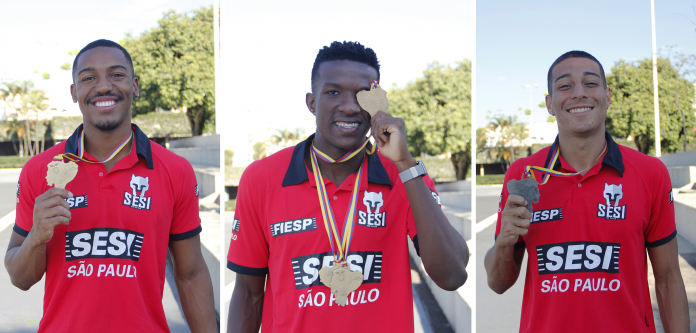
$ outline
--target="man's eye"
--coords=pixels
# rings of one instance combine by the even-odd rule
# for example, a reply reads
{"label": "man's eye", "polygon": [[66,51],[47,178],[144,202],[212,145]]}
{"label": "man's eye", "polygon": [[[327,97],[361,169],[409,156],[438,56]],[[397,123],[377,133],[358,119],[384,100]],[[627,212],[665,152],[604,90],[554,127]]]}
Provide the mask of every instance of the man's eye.
{"label": "man's eye", "polygon": [[593,86],[591,87],[597,86],[599,85],[595,82],[589,82],[585,84],[588,86]]}
{"label": "man's eye", "polygon": [[89,76],[84,78],[80,81],[83,82],[88,81],[93,79],[93,77]]}
{"label": "man's eye", "polygon": [[570,85],[564,84],[560,86],[559,85],[558,89],[565,89],[570,87]]}
{"label": "man's eye", "polygon": [[329,90],[325,92],[328,94],[333,95],[337,95],[339,92],[336,90]]}
{"label": "man's eye", "polygon": [[111,75],[114,77],[125,77],[125,75],[121,73],[115,73]]}

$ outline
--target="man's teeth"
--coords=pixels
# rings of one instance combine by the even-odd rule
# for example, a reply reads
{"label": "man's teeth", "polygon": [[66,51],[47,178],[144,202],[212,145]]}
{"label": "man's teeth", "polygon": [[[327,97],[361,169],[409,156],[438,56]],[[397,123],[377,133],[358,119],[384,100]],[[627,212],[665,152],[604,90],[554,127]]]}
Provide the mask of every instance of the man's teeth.
{"label": "man's teeth", "polygon": [[340,122],[336,122],[336,125],[343,128],[354,128],[359,126],[359,123],[350,123]]}
{"label": "man's teeth", "polygon": [[574,109],[570,109],[569,112],[572,113],[580,113],[588,111],[589,111],[593,108],[578,108]]}
{"label": "man's teeth", "polygon": [[111,100],[109,101],[100,101],[95,103],[96,106],[99,107],[106,107],[111,106],[115,104],[115,101]]}

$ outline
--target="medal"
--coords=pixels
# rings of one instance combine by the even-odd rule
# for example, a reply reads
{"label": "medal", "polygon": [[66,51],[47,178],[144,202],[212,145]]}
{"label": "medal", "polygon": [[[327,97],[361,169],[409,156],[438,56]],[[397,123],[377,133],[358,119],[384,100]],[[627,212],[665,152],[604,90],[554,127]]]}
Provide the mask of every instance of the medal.
{"label": "medal", "polygon": [[[524,172],[523,177],[528,177],[518,181],[514,179],[511,180],[507,183],[508,193],[522,196],[527,202],[527,206],[524,206],[532,213],[532,202],[538,203],[540,195],[538,185],[543,185],[547,183],[551,175],[565,177],[579,175],[593,167],[599,161],[604,157],[607,151],[607,144],[605,140],[605,144],[599,155],[589,167],[579,172],[573,173],[565,173],[553,170],[553,168],[557,161],[560,155],[560,145],[557,146],[551,158],[545,168],[543,167],[527,165]],[[537,180],[534,171],[538,171],[543,174],[541,184]]]}
{"label": "medal", "polygon": [[540,196],[538,187],[538,183],[535,179],[530,177],[531,178],[524,178],[519,181],[515,179],[510,180],[507,184],[508,193],[521,196],[526,200],[527,204],[525,207],[531,212],[533,212],[532,202],[538,203]]}
{"label": "medal", "polygon": [[[352,234],[358,198],[360,181],[364,175],[363,164],[359,167],[345,220],[342,236],[339,238],[337,225],[331,208],[329,199],[317,161],[317,157],[329,163],[341,163],[357,155],[367,145],[366,154],[373,154],[377,147],[368,145],[369,140],[366,140],[361,146],[336,160],[320,151],[312,143],[311,159],[324,225],[329,239],[334,260],[332,267],[322,267],[319,273],[321,282],[330,289],[336,300],[336,305],[343,306],[347,304],[348,295],[357,289],[363,281],[363,275],[357,271],[351,271],[346,259],[352,238]],[[338,248],[338,254],[335,250],[334,242]]]}
{"label": "medal", "polygon": [[47,165],[48,169],[46,179],[49,186],[55,185],[56,188],[60,188],[65,189],[65,186],[76,177],[78,170],[78,166],[75,162],[71,161],[64,163],[62,158],[58,160],[55,159]]}
{"label": "medal", "polygon": [[[48,186],[53,186],[65,189],[65,185],[76,177],[78,169],[77,161],[81,161],[89,163],[104,163],[109,161],[115,157],[117,153],[121,151],[133,136],[133,131],[131,131],[130,135],[125,139],[102,161],[94,161],[84,158],[84,130],[80,134],[80,139],[78,143],[78,154],[68,153],[56,155],[48,165],[47,175],[46,177]],[[68,159],[68,163],[64,161]]]}
{"label": "medal", "polygon": [[381,88],[378,81],[370,81],[370,90],[368,91],[363,90],[357,93],[357,98],[359,105],[373,117],[379,111],[387,112],[389,107],[389,103],[387,97],[387,92]]}

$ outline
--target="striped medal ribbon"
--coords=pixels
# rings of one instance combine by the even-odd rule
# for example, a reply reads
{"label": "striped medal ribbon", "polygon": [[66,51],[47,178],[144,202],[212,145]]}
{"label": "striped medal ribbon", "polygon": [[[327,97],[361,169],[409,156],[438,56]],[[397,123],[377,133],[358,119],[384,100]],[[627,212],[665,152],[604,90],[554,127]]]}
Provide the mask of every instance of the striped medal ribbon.
{"label": "striped medal ribbon", "polygon": [[[325,228],[330,242],[334,263],[331,267],[325,266],[319,270],[319,276],[322,283],[331,289],[331,293],[334,295],[336,304],[343,307],[347,304],[349,294],[353,292],[362,284],[363,276],[360,271],[351,271],[346,259],[351,244],[360,183],[365,172],[362,163],[358,171],[354,185],[341,237],[339,237],[338,230],[329,199],[318,164],[317,157],[329,163],[342,163],[357,155],[367,145],[366,154],[373,154],[376,147],[368,145],[369,139],[359,147],[337,160],[333,159],[316,148],[313,142],[310,154],[319,201]],[[339,248],[337,254],[334,244]]]}
{"label": "striped medal ribbon", "polygon": [[581,174],[586,171],[593,167],[599,161],[604,157],[607,151],[607,145],[606,140],[604,146],[598,157],[594,161],[591,166],[579,172],[573,173],[565,173],[553,170],[552,168],[556,163],[558,159],[560,154],[559,147],[561,145],[557,145],[556,149],[553,154],[552,158],[545,168],[543,167],[528,165],[525,168],[524,177],[531,177],[535,180],[537,180],[534,171],[540,171],[543,175],[541,180],[540,185],[546,184],[549,179],[551,175],[557,176],[568,177],[577,175]]}
{"label": "striped medal ribbon", "polygon": [[115,157],[126,145],[133,137],[133,131],[131,131],[130,135],[121,142],[104,160],[100,161],[93,161],[88,159],[84,157],[84,130],[80,134],[80,138],[78,144],[78,154],[70,153],[61,154],[57,155],[53,158],[53,161],[59,161],[63,162],[65,158],[66,159],[73,162],[80,161],[91,163],[105,163],[109,161]]}

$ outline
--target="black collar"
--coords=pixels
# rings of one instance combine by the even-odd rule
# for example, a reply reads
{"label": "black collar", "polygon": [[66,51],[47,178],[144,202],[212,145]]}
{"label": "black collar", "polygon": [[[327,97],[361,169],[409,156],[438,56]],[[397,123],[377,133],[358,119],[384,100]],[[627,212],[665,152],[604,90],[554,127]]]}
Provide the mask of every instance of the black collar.
{"label": "black collar", "polygon": [[[152,156],[152,152],[149,138],[141,131],[137,125],[131,123],[131,126],[135,133],[136,153],[141,156],[145,158],[147,165],[148,169],[154,169]],[[66,140],[65,149],[65,153],[70,153],[77,154],[78,152],[79,137],[83,127],[83,124],[80,124],[73,134]]]}
{"label": "black collar", "polygon": [[[622,160],[622,155],[619,147],[608,132],[605,132],[605,136],[607,143],[607,152],[602,161],[602,164],[610,166],[616,169],[622,178],[625,170],[625,167]],[[554,152],[559,144],[559,138],[557,134],[555,141],[548,151],[547,157],[544,166],[546,167],[550,162]],[[555,169],[561,165],[560,159],[558,159],[555,164],[551,169]]]}
{"label": "black collar", "polygon": [[[304,159],[307,149],[310,149],[315,134],[312,134],[304,141],[298,144],[294,147],[292,157],[284,178],[282,184],[283,187],[295,185],[299,184],[308,179],[308,175]],[[382,163],[378,154],[368,155],[368,182],[385,185],[388,185],[391,190],[392,186],[389,176]]]}

